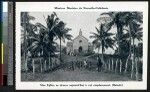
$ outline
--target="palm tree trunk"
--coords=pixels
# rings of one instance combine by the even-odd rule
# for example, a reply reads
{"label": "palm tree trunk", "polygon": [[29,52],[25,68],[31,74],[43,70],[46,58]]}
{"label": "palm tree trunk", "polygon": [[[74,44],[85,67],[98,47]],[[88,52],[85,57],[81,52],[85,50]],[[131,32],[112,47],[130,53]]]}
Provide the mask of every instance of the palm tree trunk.
{"label": "palm tree trunk", "polygon": [[27,48],[27,42],[26,38],[27,32],[26,34],[27,30],[27,27],[25,19],[26,20],[25,18],[27,18],[26,14],[24,12],[24,17],[23,21],[24,25],[24,57],[25,63],[25,67],[26,73],[28,69],[27,64],[27,60],[26,56],[27,58],[26,54],[27,56],[27,50],[26,52]]}
{"label": "palm tree trunk", "polygon": [[127,58],[125,66],[124,74],[128,73],[127,72],[129,59],[130,59],[131,55],[130,54]]}
{"label": "palm tree trunk", "polygon": [[42,55],[41,60],[42,58],[41,63],[41,70],[43,73],[44,69],[44,62],[43,64],[44,59],[43,54],[44,56],[43,52],[44,54],[43,49],[43,48],[42,46],[42,50],[41,57]]}
{"label": "palm tree trunk", "polygon": [[136,80],[138,81],[139,80],[138,67],[138,60],[137,58],[135,62],[136,70]]}
{"label": "palm tree trunk", "polygon": [[[121,27],[123,26],[117,25],[117,32],[118,36],[117,34],[118,38],[117,36],[118,40],[118,55],[120,56],[122,54],[121,49],[120,36],[121,38],[123,28]],[[118,58],[120,63],[120,74],[122,70],[122,62],[121,58]]]}
{"label": "palm tree trunk", "polygon": [[34,80],[35,72],[35,68],[34,59],[32,59],[32,63],[33,71],[33,78]]}
{"label": "palm tree trunk", "polygon": [[121,53],[120,42],[120,34],[121,36],[120,32],[122,31],[122,26],[121,28],[118,24],[117,26],[117,37],[118,49],[118,55],[122,54]]}
{"label": "palm tree trunk", "polygon": [[115,69],[115,73],[117,73],[117,71],[118,59],[116,61]]}
{"label": "palm tree trunk", "polygon": [[111,70],[110,67],[110,60],[108,60],[109,62],[108,61],[109,65],[109,72]]}
{"label": "palm tree trunk", "polygon": [[126,74],[128,66],[128,63],[131,56],[131,29],[129,29],[129,34],[130,38],[129,36],[130,40],[130,46],[129,55],[126,61],[125,67],[124,74]]}
{"label": "palm tree trunk", "polygon": [[134,64],[135,60],[133,59],[135,59],[134,54],[134,37],[133,40],[133,56],[132,65],[131,74],[131,78],[133,78],[134,68]]}
{"label": "palm tree trunk", "polygon": [[[119,57],[121,53],[120,42],[120,36],[121,36],[120,32],[122,31],[122,27],[119,25],[117,25],[117,37],[118,49],[118,53]],[[118,64],[117,66],[118,62],[119,60],[120,62],[120,58],[118,58],[116,62],[115,74],[116,72],[117,74],[117,68]]]}
{"label": "palm tree trunk", "polygon": [[[107,66],[106,63],[104,62],[104,47],[102,42],[102,61],[104,65],[104,69],[107,69]],[[103,41],[102,41],[103,42]]]}
{"label": "palm tree trunk", "polygon": [[42,62],[40,57],[40,62],[41,70],[41,74],[43,70],[42,67]]}
{"label": "palm tree trunk", "polygon": [[111,69],[112,67],[112,72],[114,68],[114,63],[112,58],[111,62],[112,61],[111,67],[112,65]]}
{"label": "palm tree trunk", "polygon": [[53,68],[52,63],[53,65],[52,57],[51,56],[52,56],[50,52],[50,66],[51,70]]}
{"label": "palm tree trunk", "polygon": [[49,57],[48,59],[49,63],[48,67],[49,66],[48,68],[50,69],[51,62]]}
{"label": "palm tree trunk", "polygon": [[140,52],[140,48],[138,48],[138,53],[137,51],[138,55],[136,63],[136,79],[138,82],[139,78],[139,67],[138,69],[139,65],[138,67],[139,64],[138,64],[140,61],[140,57],[139,52],[140,54],[139,50]]}
{"label": "palm tree trunk", "polygon": [[60,63],[61,61],[61,37],[60,39]]}
{"label": "palm tree trunk", "polygon": [[107,70],[109,66],[108,61],[107,59],[104,64],[102,65],[104,65],[104,69]]}
{"label": "palm tree trunk", "polygon": [[102,51],[102,60],[104,67],[104,69],[107,69],[107,66],[105,62],[104,61],[103,49]]}
{"label": "palm tree trunk", "polygon": [[120,75],[122,72],[122,62],[120,58]]}
{"label": "palm tree trunk", "polygon": [[50,55],[50,54],[49,52],[48,62],[49,66],[48,64],[48,69],[52,68],[51,67]]}
{"label": "palm tree trunk", "polygon": [[47,58],[45,61],[45,72],[47,69]]}
{"label": "palm tree trunk", "polygon": [[40,58],[40,68],[42,74],[42,64],[41,57],[41,53],[39,53],[40,55],[39,54]]}
{"label": "palm tree trunk", "polygon": [[134,68],[134,61],[132,59],[132,64],[131,75],[131,80],[133,78]]}
{"label": "palm tree trunk", "polygon": [[44,71],[46,71],[46,59],[43,58],[44,61],[43,64]]}
{"label": "palm tree trunk", "polygon": [[50,63],[51,68],[53,69],[54,68],[53,63],[53,58]]}
{"label": "palm tree trunk", "polygon": [[27,62],[28,64],[26,56],[26,50],[24,54],[25,56],[24,55],[25,61],[25,67],[26,73],[28,71]]}
{"label": "palm tree trunk", "polygon": [[28,66],[27,65],[28,61],[27,63],[26,53],[24,57],[25,57],[25,67],[26,73],[28,70]]}

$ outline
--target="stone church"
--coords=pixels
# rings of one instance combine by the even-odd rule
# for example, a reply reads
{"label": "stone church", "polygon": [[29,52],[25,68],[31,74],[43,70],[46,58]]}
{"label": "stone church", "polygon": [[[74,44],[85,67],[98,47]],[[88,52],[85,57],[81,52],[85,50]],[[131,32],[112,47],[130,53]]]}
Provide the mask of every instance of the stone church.
{"label": "stone church", "polygon": [[79,34],[78,36],[74,38],[72,42],[67,42],[67,54],[73,53],[74,54],[83,53],[92,52],[93,51],[93,47],[91,43],[89,43],[88,39],[82,35],[82,31],[80,29]]}

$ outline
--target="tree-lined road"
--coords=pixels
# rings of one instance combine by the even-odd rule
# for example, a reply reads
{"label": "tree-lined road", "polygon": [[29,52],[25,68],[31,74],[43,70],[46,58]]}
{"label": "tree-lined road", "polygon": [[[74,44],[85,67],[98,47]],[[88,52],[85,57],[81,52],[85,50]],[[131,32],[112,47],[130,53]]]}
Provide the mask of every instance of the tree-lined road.
{"label": "tree-lined road", "polygon": [[[22,73],[22,80],[24,81],[128,81],[132,79],[129,79],[129,78],[122,75],[116,74],[112,72],[107,72],[105,71],[99,72],[96,70],[91,70],[91,71],[87,69],[83,68],[80,69],[77,67],[76,66],[74,70],[70,69],[61,69],[63,68],[58,69],[55,71],[50,72],[46,73],[35,73],[34,80],[33,79],[33,77],[32,72],[27,74],[27,75],[24,73]],[[65,62],[70,62],[70,60],[74,60],[77,58],[74,56],[63,55],[64,57]],[[85,57],[81,56],[79,56],[81,57],[77,59],[83,58]]]}

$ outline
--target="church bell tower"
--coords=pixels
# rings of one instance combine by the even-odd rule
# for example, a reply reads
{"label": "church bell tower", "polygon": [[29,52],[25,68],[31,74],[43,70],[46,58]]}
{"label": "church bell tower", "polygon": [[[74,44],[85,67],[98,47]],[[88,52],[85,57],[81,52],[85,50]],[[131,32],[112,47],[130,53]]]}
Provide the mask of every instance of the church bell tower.
{"label": "church bell tower", "polygon": [[82,32],[80,28],[79,35],[82,35]]}

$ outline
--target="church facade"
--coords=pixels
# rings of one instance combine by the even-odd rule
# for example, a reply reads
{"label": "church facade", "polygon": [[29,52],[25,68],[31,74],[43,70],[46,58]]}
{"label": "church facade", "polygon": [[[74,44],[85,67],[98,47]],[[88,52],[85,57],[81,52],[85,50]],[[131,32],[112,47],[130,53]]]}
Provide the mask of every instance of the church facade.
{"label": "church facade", "polygon": [[72,42],[67,42],[67,52],[68,54],[72,53],[76,54],[81,53],[85,53],[93,51],[93,47],[91,43],[89,43],[88,39],[82,35],[82,31],[80,29],[79,34],[76,38],[74,38]]}

